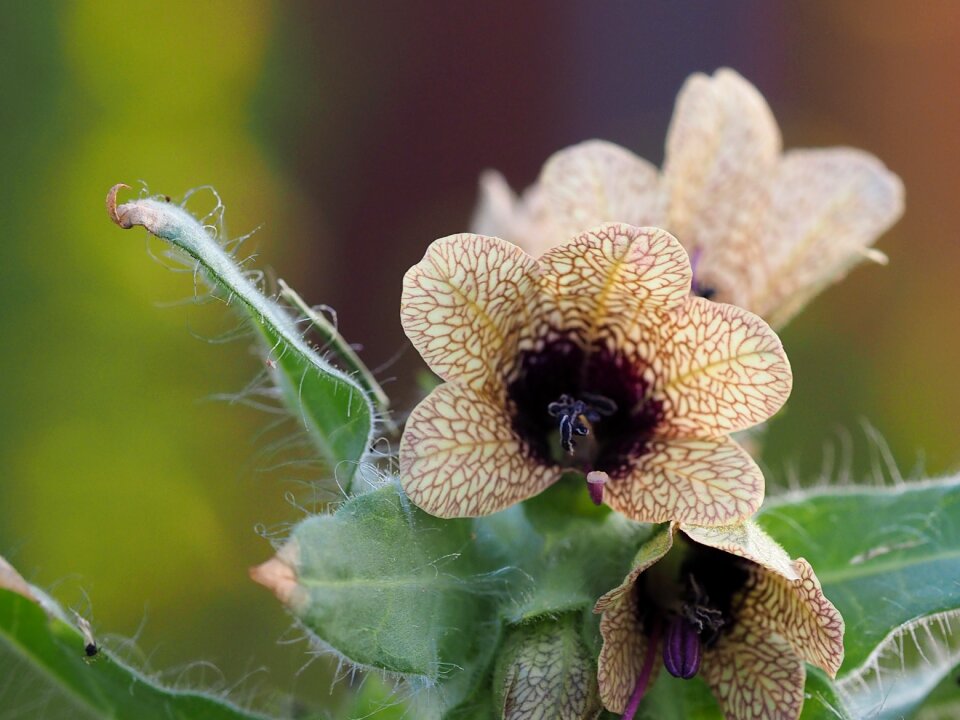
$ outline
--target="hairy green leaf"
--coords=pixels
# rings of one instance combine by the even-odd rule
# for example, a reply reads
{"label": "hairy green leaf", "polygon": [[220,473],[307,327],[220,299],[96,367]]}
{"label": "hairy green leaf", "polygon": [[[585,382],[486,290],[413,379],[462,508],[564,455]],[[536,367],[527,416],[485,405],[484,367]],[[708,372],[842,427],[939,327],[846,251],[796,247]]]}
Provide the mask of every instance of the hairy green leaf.
{"label": "hairy green leaf", "polygon": [[356,470],[357,464],[367,451],[372,438],[374,411],[370,397],[356,380],[329,364],[304,340],[289,314],[278,304],[264,296],[219,243],[191,214],[179,206],[161,199],[143,198],[116,206],[116,194],[121,186],[115,186],[108,195],[107,206],[111,219],[121,227],[127,229],[138,225],[182,251],[197,263],[202,275],[231,303],[236,302],[264,340],[271,375],[280,389],[290,412],[301,421],[310,437],[344,483],[348,485]]}
{"label": "hairy green leaf", "polygon": [[[846,674],[837,684],[839,692],[856,717],[867,717],[888,720],[910,716],[938,686],[960,661],[960,608],[916,619],[894,630],[880,643],[863,663]],[[953,686],[953,699],[960,703],[960,693]]]}
{"label": "hairy green leaf", "polygon": [[500,636],[497,601],[505,585],[482,554],[470,520],[440,520],[413,507],[392,485],[348,500],[335,514],[312,517],[298,524],[280,555],[292,565],[297,584],[287,598],[289,607],[315,636],[354,663],[408,676],[437,689],[449,708],[471,696],[487,669]]}
{"label": "hairy green leaf", "polygon": [[809,559],[829,599],[836,605],[846,620],[845,659],[840,676],[856,671],[890,632],[917,617],[960,608],[960,586],[948,580],[960,577],[960,477],[882,487],[823,488],[793,494],[767,502],[757,521],[793,555]]}
{"label": "hairy green leaf", "polygon": [[[4,670],[0,687],[0,707],[12,714],[22,711],[21,717],[126,718],[168,720],[247,720],[266,717],[239,708],[218,697],[197,691],[183,691],[166,688],[124,663],[108,650],[102,648],[93,660],[86,657],[84,636],[60,612],[50,615],[36,602],[15,592],[0,588],[0,661]],[[31,698],[17,697],[18,691],[24,683],[31,683]],[[43,702],[28,706],[28,701],[35,703],[40,697]],[[51,610],[50,601],[44,603]]]}

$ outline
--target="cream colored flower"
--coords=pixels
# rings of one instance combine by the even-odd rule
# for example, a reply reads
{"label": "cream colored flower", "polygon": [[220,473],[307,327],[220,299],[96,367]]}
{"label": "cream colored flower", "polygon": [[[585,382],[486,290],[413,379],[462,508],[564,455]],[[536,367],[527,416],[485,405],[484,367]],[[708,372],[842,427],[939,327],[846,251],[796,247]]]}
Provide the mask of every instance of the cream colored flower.
{"label": "cream colored flower", "polygon": [[515,242],[536,255],[590,227],[609,221],[665,227],[687,248],[694,266],[693,292],[757,312],[775,327],[782,326],[821,290],[842,278],[864,258],[886,263],[885,255],[870,247],[903,213],[903,183],[871,154],[844,147],[782,151],[779,129],[765,100],[752,85],[731,69],[720,69],[711,77],[697,73],[689,78],[680,92],[668,133],[663,173],[646,161],[613,144],[593,140],[562,150],[547,161],[538,183],[517,200],[499,176],[485,174],[475,223],[485,232]]}
{"label": "cream colored flower", "polygon": [[796,720],[804,701],[805,661],[815,665],[834,677],[842,662],[844,622],[835,607],[826,599],[811,567],[803,558],[792,562],[782,548],[750,521],[724,527],[709,528],[672,524],[657,531],[641,548],[625,581],[598,601],[594,611],[601,614],[603,645],[598,664],[598,681],[604,707],[630,720],[662,664],[673,675],[687,679],[699,673],[710,687],[728,720]]}
{"label": "cream colored flower", "polygon": [[637,521],[659,522],[674,519],[706,525],[720,525],[748,516],[761,505],[764,487],[762,473],[750,457],[727,435],[766,420],[780,408],[790,392],[792,376],[778,337],[759,317],[731,305],[710,302],[690,294],[691,271],[686,253],[673,236],[660,229],[609,223],[579,236],[536,259],[502,239],[460,234],[435,241],[405,277],[401,309],[403,329],[433,371],[446,380],[415,408],[407,422],[400,448],[400,480],[411,499],[427,512],[444,517],[488,515],[537,494],[572,468],[590,476],[591,495]]}

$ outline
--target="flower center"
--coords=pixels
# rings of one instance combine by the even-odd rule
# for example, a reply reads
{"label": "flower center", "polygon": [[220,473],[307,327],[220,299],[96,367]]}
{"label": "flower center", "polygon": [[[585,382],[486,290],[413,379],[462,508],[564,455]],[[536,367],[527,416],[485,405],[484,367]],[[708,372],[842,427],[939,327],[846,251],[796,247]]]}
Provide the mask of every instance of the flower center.
{"label": "flower center", "polygon": [[636,586],[638,610],[649,644],[662,632],[662,658],[664,666],[671,675],[684,679],[692,678],[698,673],[704,651],[710,649],[736,622],[733,600],[749,579],[751,563],[737,556],[678,538],[679,554],[675,550],[639,578]]}
{"label": "flower center", "polygon": [[661,417],[661,403],[648,398],[649,383],[643,376],[645,364],[602,346],[585,348],[572,336],[553,338],[536,349],[522,352],[517,367],[507,386],[513,428],[539,462],[576,468],[584,472],[597,471],[614,480],[628,468],[632,460],[643,453]]}

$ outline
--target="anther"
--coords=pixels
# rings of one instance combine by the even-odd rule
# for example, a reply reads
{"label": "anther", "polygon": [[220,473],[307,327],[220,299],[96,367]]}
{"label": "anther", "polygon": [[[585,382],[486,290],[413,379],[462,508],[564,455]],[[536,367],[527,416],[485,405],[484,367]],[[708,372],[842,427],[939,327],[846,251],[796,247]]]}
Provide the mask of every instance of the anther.
{"label": "anther", "polygon": [[559,419],[561,446],[569,454],[573,454],[575,445],[573,436],[587,436],[590,431],[590,423],[594,423],[616,412],[616,404],[608,398],[598,395],[587,393],[582,396],[588,400],[578,400],[567,394],[562,394],[557,401],[549,403],[547,410],[551,417]]}

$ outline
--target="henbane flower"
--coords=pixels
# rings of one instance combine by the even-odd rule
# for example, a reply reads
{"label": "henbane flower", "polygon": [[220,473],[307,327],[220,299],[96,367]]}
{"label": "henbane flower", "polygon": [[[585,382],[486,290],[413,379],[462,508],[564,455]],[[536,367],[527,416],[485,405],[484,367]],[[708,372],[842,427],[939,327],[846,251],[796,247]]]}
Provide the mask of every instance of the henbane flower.
{"label": "henbane flower", "polygon": [[403,329],[433,371],[446,380],[412,411],[399,448],[401,481],[410,498],[425,511],[445,518],[489,514],[537,494],[572,469],[589,476],[593,496],[637,521],[659,522],[674,519],[706,525],[726,524],[755,512],[763,499],[763,476],[751,457],[726,435],[762,422],[778,410],[789,395],[793,376],[779,340],[763,320],[745,310],[691,296],[691,271],[686,252],[667,231],[611,223],[582,234],[536,259],[501,238],[459,234],[435,241],[405,277],[401,309]]}
{"label": "henbane flower", "polygon": [[594,611],[601,614],[602,645],[597,676],[604,707],[631,720],[643,695],[655,678],[661,664],[674,676],[688,679],[699,673],[710,687],[728,720],[797,719],[804,700],[805,662],[810,662],[834,677],[842,661],[844,622],[835,607],[826,599],[811,566],[804,559],[793,560],[757,526],[749,521],[725,527],[705,528],[672,523],[653,534],[641,548],[625,581],[598,601]]}
{"label": "henbane flower", "polygon": [[611,221],[664,227],[674,234],[689,252],[695,267],[694,289],[698,294],[749,309],[767,319],[775,327],[782,326],[821,290],[840,279],[864,258],[885,263],[886,257],[870,245],[903,214],[903,183],[871,154],[845,147],[782,151],[780,131],[765,100],[752,85],[732,70],[722,69],[710,77],[698,73],[689,78],[679,94],[668,133],[662,174],[650,163],[611,143],[591,140],[561,151],[547,161],[538,183],[517,200],[499,174],[486,173],[481,181],[481,200],[474,220],[475,230],[514,241],[535,255],[592,226]]}

